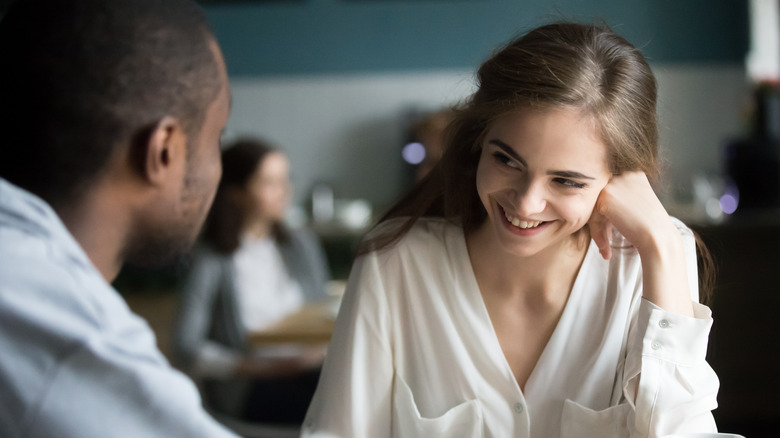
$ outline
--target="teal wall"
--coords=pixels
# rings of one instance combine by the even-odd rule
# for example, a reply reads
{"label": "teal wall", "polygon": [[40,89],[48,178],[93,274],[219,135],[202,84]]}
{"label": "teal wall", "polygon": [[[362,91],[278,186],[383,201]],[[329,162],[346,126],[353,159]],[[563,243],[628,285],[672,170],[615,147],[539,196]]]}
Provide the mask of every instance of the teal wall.
{"label": "teal wall", "polygon": [[708,64],[742,63],[748,46],[747,2],[743,0],[657,0],[635,1],[607,0],[527,0],[300,0],[294,1],[227,2],[204,5],[225,54],[231,76],[254,76],[472,68],[485,59],[494,48],[521,32],[548,21],[563,19],[573,19],[586,22],[603,21],[641,48],[651,62]]}

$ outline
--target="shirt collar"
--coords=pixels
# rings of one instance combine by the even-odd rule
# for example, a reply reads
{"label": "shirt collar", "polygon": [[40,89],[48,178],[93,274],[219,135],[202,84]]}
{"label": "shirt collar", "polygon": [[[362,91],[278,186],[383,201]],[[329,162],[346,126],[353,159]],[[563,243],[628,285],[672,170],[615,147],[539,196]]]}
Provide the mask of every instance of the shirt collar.
{"label": "shirt collar", "polygon": [[0,226],[5,225],[13,228],[22,230],[30,235],[58,242],[64,248],[71,259],[85,266],[93,266],[83,249],[67,229],[57,214],[48,203],[36,195],[0,177]]}

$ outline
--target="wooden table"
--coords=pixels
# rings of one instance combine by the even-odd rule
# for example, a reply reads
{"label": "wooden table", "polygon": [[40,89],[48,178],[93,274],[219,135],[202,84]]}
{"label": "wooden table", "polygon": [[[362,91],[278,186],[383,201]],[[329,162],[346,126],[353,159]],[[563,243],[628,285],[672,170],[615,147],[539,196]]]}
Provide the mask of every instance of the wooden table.
{"label": "wooden table", "polygon": [[250,341],[254,347],[278,344],[306,344],[311,345],[328,343],[332,334],[335,323],[335,314],[332,302],[325,302],[309,304],[303,307],[298,311],[289,315],[274,325],[262,331],[250,333]]}

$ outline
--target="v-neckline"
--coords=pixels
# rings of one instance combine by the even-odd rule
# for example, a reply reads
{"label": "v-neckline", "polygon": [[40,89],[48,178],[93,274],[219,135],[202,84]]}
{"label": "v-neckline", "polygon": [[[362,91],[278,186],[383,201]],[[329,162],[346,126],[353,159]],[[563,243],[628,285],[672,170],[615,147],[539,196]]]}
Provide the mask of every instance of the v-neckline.
{"label": "v-neckline", "polygon": [[582,290],[582,272],[592,257],[595,245],[591,239],[588,243],[588,247],[576,275],[575,280],[560,316],[550,337],[545,345],[534,366],[526,379],[525,388],[521,388],[519,383],[505,355],[485,302],[484,297],[481,292],[468,251],[468,247],[465,234],[460,227],[460,243],[463,248],[464,259],[461,261],[466,265],[463,269],[466,279],[471,283],[469,289],[472,295],[472,300],[476,301],[483,320],[488,324],[492,337],[490,341],[492,345],[491,352],[498,356],[498,363],[502,363],[502,371],[513,383],[518,392],[525,398],[533,387],[538,371],[543,363],[551,344],[555,343],[563,320],[569,316],[572,298]]}

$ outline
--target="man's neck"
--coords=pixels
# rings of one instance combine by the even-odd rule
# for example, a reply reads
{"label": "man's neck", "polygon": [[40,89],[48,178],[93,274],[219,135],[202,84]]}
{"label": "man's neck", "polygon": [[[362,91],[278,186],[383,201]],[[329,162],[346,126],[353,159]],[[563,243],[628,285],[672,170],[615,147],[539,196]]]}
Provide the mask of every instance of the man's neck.
{"label": "man's neck", "polygon": [[81,246],[91,261],[108,283],[112,282],[118,274],[123,264],[122,251],[127,241],[129,216],[121,205],[121,198],[116,196],[108,197],[101,194],[100,188],[96,188],[79,200],[64,207],[54,208],[67,228]]}

